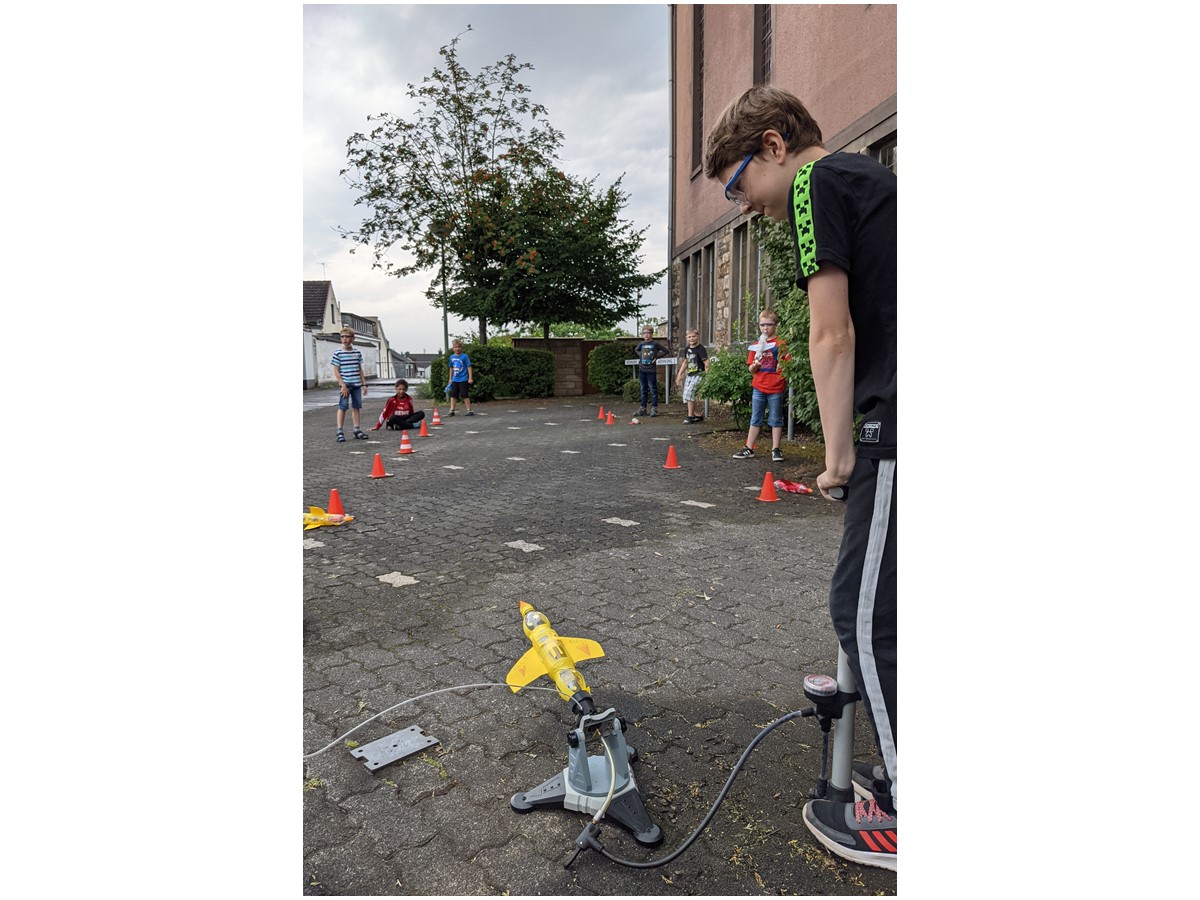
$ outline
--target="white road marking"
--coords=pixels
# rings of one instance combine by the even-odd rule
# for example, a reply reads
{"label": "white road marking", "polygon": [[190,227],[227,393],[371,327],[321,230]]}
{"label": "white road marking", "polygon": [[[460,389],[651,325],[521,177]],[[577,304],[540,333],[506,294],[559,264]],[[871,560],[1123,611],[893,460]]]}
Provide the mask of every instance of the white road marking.
{"label": "white road marking", "polygon": [[413,577],[404,575],[398,571],[384,575],[378,576],[378,580],[392,585],[397,587],[419,583],[419,581]]}
{"label": "white road marking", "polygon": [[506,542],[505,546],[521,550],[525,552],[530,552],[544,550],[545,548],[538,545],[519,540],[518,541]]}

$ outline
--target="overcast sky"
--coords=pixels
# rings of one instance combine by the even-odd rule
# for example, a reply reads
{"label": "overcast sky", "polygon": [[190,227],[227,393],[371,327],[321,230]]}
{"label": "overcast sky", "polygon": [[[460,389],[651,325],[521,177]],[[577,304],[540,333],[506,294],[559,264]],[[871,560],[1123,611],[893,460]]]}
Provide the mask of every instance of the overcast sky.
{"label": "overcast sky", "polygon": [[[339,236],[336,227],[356,229],[366,216],[366,208],[353,206],[356,194],[337,173],[346,163],[346,141],[353,133],[369,131],[368,115],[387,112],[408,118],[415,108],[406,91],[443,62],[437,50],[472,25],[459,42],[459,61],[472,73],[510,53],[535,67],[520,74],[533,99],[547,107],[549,121],[564,134],[561,166],[574,176],[598,177],[597,188],[607,187],[624,174],[623,186],[629,198],[622,217],[645,231],[642,272],[667,267],[668,138],[669,133],[667,5],[657,3],[637,5],[305,5],[304,10],[304,280],[329,279],[343,311],[380,317],[390,345],[396,350],[433,353],[443,348],[443,315],[423,295],[435,273],[423,271],[402,280],[372,268],[373,252]],[[642,296],[649,315],[666,314],[666,279]],[[449,316],[449,335],[472,333],[478,325]]]}

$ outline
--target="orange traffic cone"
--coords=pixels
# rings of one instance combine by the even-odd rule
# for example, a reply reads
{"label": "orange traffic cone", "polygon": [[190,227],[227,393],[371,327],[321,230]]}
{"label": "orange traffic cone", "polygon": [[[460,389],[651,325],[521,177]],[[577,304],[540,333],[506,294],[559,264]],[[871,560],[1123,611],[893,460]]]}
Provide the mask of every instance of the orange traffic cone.
{"label": "orange traffic cone", "polygon": [[432,424],[434,426],[438,426],[442,425],[438,410],[435,406],[433,409]]}
{"label": "orange traffic cone", "polygon": [[407,433],[407,430],[402,430],[401,442],[399,450],[399,454],[403,455],[408,454],[412,454],[414,451]]}
{"label": "orange traffic cone", "polygon": [[667,469],[676,469],[681,468],[678,463],[674,446],[670,444],[668,451],[666,462],[663,467]]}
{"label": "orange traffic cone", "polygon": [[610,409],[605,424],[610,426],[615,424],[615,419],[614,415]]}
{"label": "orange traffic cone", "polygon": [[422,419],[420,424],[419,437],[426,437],[430,436],[428,430],[427,425],[424,419]]}
{"label": "orange traffic cone", "polygon": [[777,502],[779,498],[776,493],[772,472],[768,471],[765,475],[761,491],[757,499],[761,501],[772,502]]}
{"label": "orange traffic cone", "polygon": [[327,506],[327,510],[330,515],[345,515],[345,514],[337,489],[332,489],[329,496],[329,500]]}
{"label": "orange traffic cone", "polygon": [[373,469],[370,478],[379,478],[392,477],[392,473],[385,472],[380,454],[376,452],[374,460]]}
{"label": "orange traffic cone", "polygon": [[598,420],[605,420],[605,412],[602,404],[599,409],[598,416]]}

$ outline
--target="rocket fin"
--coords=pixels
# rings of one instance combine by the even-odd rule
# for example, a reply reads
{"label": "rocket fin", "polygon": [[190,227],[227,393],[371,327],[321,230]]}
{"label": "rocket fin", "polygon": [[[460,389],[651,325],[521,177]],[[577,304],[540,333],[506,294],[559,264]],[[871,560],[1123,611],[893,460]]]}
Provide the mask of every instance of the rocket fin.
{"label": "rocket fin", "polygon": [[589,639],[559,636],[562,643],[576,662],[605,656],[604,649],[596,642]]}
{"label": "rocket fin", "polygon": [[547,674],[539,657],[536,649],[530,647],[510,670],[506,678],[506,683],[510,686],[514,693],[520,688],[531,683],[539,677]]}

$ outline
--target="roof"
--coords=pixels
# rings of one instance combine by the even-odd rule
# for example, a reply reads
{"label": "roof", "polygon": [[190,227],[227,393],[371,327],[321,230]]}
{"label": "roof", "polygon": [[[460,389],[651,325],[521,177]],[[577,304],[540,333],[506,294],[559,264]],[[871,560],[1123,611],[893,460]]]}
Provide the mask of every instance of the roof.
{"label": "roof", "polygon": [[320,327],[324,322],[326,306],[333,294],[331,281],[307,281],[303,281],[303,303],[304,325]]}
{"label": "roof", "polygon": [[406,354],[413,362],[420,366],[428,365],[434,360],[443,356],[443,354],[431,353],[411,353]]}

